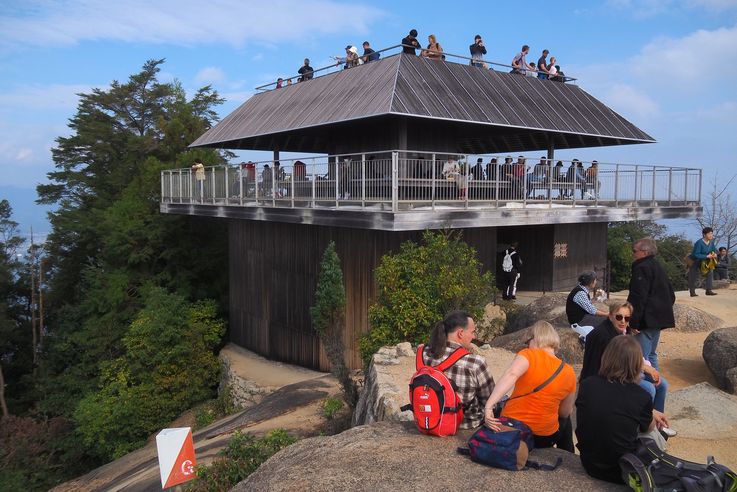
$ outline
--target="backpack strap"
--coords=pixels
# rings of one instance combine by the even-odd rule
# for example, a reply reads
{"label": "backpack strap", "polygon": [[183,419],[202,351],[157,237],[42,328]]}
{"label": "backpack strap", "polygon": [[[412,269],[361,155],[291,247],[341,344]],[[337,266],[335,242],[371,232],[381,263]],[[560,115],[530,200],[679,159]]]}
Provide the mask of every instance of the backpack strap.
{"label": "backpack strap", "polygon": [[563,461],[561,457],[558,457],[553,465],[546,464],[528,460],[525,465],[525,470],[530,468],[538,470],[549,471],[554,471],[557,467],[561,465]]}
{"label": "backpack strap", "polygon": [[439,371],[443,372],[455,364],[459,360],[470,353],[463,347],[459,347],[450,355],[442,362],[434,367]]}
{"label": "backpack strap", "polygon": [[421,344],[418,348],[416,356],[416,371],[418,371],[422,368],[426,366],[423,359],[423,353],[425,345]]}

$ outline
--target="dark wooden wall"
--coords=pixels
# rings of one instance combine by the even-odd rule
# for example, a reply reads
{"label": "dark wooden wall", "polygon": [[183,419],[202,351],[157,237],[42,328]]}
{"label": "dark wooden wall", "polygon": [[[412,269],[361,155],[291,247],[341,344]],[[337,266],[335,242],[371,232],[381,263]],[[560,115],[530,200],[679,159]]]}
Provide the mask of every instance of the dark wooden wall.
{"label": "dark wooden wall", "polygon": [[554,242],[567,245],[567,257],[553,260],[551,251],[551,260],[553,264],[553,289],[559,291],[571,290],[576,284],[578,276],[585,270],[596,270],[600,271],[606,266],[607,254],[607,223],[587,223],[585,224],[561,224],[555,225]]}
{"label": "dark wooden wall", "polygon": [[[311,325],[309,309],[313,304],[321,257],[328,243],[334,239],[341,261],[346,289],[346,329],[344,335],[347,360],[353,368],[361,367],[358,338],[369,329],[367,316],[368,308],[376,294],[374,270],[384,254],[397,250],[403,241],[420,239],[422,231],[393,232],[260,221],[231,220],[229,228],[230,294],[230,340],[269,358],[327,371],[329,364]],[[606,239],[606,224],[577,224],[569,226],[548,225],[500,228],[475,228],[462,230],[464,240],[475,248],[486,269],[496,273],[501,253],[511,240],[519,241],[524,267],[519,287],[524,290],[570,290],[580,270],[592,268],[605,257]],[[569,255],[567,260],[553,261],[553,241],[568,241]]]}

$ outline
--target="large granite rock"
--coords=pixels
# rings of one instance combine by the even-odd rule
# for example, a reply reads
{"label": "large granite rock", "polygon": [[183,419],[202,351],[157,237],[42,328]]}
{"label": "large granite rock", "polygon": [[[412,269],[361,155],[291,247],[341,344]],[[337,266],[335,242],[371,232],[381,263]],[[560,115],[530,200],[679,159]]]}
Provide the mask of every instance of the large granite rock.
{"label": "large granite rock", "polygon": [[507,319],[506,313],[502,309],[500,306],[490,303],[484,307],[484,314],[480,320],[476,323],[476,338],[483,342],[489,342],[504,332]]}
{"label": "large granite rock", "polygon": [[[511,333],[529,327],[537,321],[542,320],[548,321],[552,325],[557,328],[570,328],[565,310],[566,302],[568,294],[564,293],[550,293],[542,296],[525,306],[511,319],[505,333]],[[607,311],[608,307],[605,303],[597,301],[593,301],[594,305],[600,309]]]}
{"label": "large granite rock", "polygon": [[731,393],[737,393],[737,388],[735,381],[737,370],[737,327],[731,327],[718,329],[709,334],[704,342],[702,354],[707,366],[714,375],[720,387],[725,390]]}
{"label": "large granite rock", "polygon": [[709,331],[724,325],[724,321],[717,317],[697,308],[683,304],[676,303],[674,306],[675,326],[675,331],[686,332],[692,332]]}
{"label": "large granite rock", "polygon": [[[569,326],[555,328],[560,337],[561,345],[556,355],[569,364],[575,364],[582,363],[583,359],[583,348],[579,340],[579,335],[572,330]],[[490,342],[490,346],[507,350],[515,353],[526,347],[526,342],[531,336],[531,329],[528,327],[496,338]]]}
{"label": "large granite rock", "polygon": [[559,455],[564,461],[555,472],[530,470],[521,472],[512,472],[480,465],[457,453],[457,447],[465,446],[471,430],[453,437],[439,438],[424,436],[410,423],[383,422],[354,428],[335,436],[311,438],[297,443],[279,452],[262,465],[258,470],[231,490],[244,492],[279,491],[315,491],[338,490],[363,491],[474,491],[507,490],[521,491],[540,490],[572,491],[591,490],[603,491],[628,490],[623,486],[618,486],[590,478],[585,472],[577,455],[555,449],[534,450],[531,459],[552,464]]}
{"label": "large granite rock", "polygon": [[[401,412],[400,407],[408,403],[408,386],[410,378],[415,371],[415,355],[416,347],[412,347],[406,342],[393,346],[383,347],[374,355],[365,376],[363,387],[353,417],[353,425],[360,425],[380,421],[411,421],[413,417],[411,411]],[[482,348],[474,347],[473,351],[486,359],[491,374],[497,382],[504,371],[512,361],[514,353],[502,349],[483,346]]]}

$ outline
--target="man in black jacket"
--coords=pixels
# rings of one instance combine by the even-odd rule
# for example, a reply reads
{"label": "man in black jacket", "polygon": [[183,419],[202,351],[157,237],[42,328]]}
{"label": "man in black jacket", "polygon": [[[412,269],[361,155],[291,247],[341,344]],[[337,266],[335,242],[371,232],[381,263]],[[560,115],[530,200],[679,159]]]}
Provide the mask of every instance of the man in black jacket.
{"label": "man in black jacket", "polygon": [[632,304],[634,309],[630,323],[630,329],[635,333],[643,351],[644,357],[650,361],[653,367],[659,370],[657,355],[657,347],[661,330],[675,326],[673,306],[675,299],[674,290],[663,268],[655,258],[657,247],[655,241],[650,238],[637,240],[633,245],[632,250],[634,259],[629,289],[628,301]]}

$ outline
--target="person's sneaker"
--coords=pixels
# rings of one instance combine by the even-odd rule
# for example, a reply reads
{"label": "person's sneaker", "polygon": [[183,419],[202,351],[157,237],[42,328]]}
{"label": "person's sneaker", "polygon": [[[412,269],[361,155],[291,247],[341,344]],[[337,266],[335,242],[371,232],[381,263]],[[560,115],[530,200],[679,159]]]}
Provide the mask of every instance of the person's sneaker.
{"label": "person's sneaker", "polygon": [[663,427],[660,431],[666,439],[677,436],[677,431],[668,427]]}
{"label": "person's sneaker", "polygon": [[689,294],[691,295],[689,296],[693,297],[697,297],[699,295],[694,292]]}
{"label": "person's sneaker", "polygon": [[707,296],[716,296],[717,294],[716,292],[707,290],[706,293]]}

